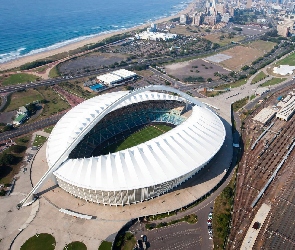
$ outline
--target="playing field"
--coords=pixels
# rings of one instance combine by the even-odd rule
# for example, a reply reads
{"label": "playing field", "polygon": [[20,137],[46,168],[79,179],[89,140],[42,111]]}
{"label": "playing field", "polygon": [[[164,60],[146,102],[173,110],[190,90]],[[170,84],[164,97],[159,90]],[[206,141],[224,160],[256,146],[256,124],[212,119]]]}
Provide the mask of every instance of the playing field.
{"label": "playing field", "polygon": [[117,152],[140,144],[150,140],[172,129],[172,127],[165,125],[160,125],[156,124],[158,125],[149,125],[141,129],[130,135],[122,140],[116,142],[104,148],[101,152],[103,155],[105,154]]}

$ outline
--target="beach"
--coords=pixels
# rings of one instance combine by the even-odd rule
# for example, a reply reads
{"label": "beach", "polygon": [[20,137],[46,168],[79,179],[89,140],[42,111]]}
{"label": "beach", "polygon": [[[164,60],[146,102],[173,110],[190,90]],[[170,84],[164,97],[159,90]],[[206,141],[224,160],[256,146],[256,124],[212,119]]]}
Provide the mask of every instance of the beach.
{"label": "beach", "polygon": [[[136,26],[129,29],[122,30],[105,34],[99,34],[90,38],[77,42],[72,43],[59,48],[38,53],[32,55],[24,56],[20,58],[0,64],[0,71],[12,69],[20,66],[26,63],[32,62],[38,60],[54,55],[76,49],[84,46],[90,44],[96,43],[114,35],[119,34],[139,29],[143,29],[151,24],[147,23],[142,25]],[[159,23],[166,22],[174,18],[178,17],[182,14],[187,14],[193,10],[195,5],[198,0],[193,0],[187,7],[187,8],[181,11],[175,15],[167,17],[154,21],[154,23]]]}
{"label": "beach", "polygon": [[[96,43],[104,39],[112,36],[118,34],[120,34],[131,31],[144,28],[150,25],[150,23],[147,23],[142,25],[133,27],[133,28],[112,32],[105,34],[99,34],[96,36],[91,37],[81,41],[72,43],[59,48],[38,53],[32,55],[24,56],[20,58],[0,64],[0,71],[12,69],[20,66],[26,63],[31,62],[38,60],[57,54],[70,51],[86,45]],[[197,0],[193,0],[187,7],[187,8],[181,11],[175,15],[159,19],[159,20],[154,21],[154,23],[159,23],[166,22],[172,19],[173,18],[179,17],[181,14],[185,14],[190,12],[193,11],[195,4],[199,1]]]}

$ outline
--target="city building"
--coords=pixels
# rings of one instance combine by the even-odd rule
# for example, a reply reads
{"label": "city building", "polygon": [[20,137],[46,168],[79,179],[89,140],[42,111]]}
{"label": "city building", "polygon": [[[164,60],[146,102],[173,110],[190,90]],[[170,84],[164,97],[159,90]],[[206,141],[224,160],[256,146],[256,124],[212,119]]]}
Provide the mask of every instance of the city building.
{"label": "city building", "polygon": [[180,17],[180,24],[184,24],[183,25],[187,24],[187,22],[188,18],[186,14],[182,14]]}

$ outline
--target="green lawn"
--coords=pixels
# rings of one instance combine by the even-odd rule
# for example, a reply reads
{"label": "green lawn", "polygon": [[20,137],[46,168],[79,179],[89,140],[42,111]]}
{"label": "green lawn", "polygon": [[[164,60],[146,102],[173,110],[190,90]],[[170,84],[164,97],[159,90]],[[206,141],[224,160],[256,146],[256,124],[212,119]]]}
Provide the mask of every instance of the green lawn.
{"label": "green lawn", "polygon": [[97,95],[97,93],[95,92],[90,92],[86,90],[83,89],[83,84],[84,80],[83,79],[79,79],[79,80],[64,82],[58,85],[67,91],[71,93],[73,93],[82,98],[87,99],[91,98]]}
{"label": "green lawn", "polygon": [[216,90],[222,90],[230,88],[234,88],[239,87],[243,85],[247,82],[248,78],[244,79],[242,79],[235,82],[226,84],[220,85],[213,89]]}
{"label": "green lawn", "polygon": [[30,238],[21,246],[21,250],[54,250],[56,242],[54,237],[53,236],[49,234],[42,233],[38,235],[36,235]]}
{"label": "green lawn", "polygon": [[50,134],[52,131],[54,127],[54,125],[53,125],[51,126],[50,126],[46,128],[43,129],[43,131]]}
{"label": "green lawn", "polygon": [[292,54],[281,60],[276,63],[276,66],[280,65],[284,65],[295,66],[295,53],[292,53]]}
{"label": "green lawn", "polygon": [[251,83],[252,84],[254,84],[262,80],[268,76],[262,71],[260,71],[253,79]]}
{"label": "green lawn", "polygon": [[111,250],[112,248],[112,243],[111,242],[103,241],[99,247],[98,250]]}
{"label": "green lawn", "polygon": [[63,250],[87,250],[87,248],[85,244],[81,242],[77,241],[73,242],[72,242],[65,246]]}
{"label": "green lawn", "polygon": [[247,104],[249,97],[246,97],[242,99],[237,101],[232,104],[233,111],[235,111],[235,112],[239,110],[241,108]]}
{"label": "green lawn", "polygon": [[59,73],[57,68],[55,65],[49,72],[49,77],[52,78],[59,77]]}
{"label": "green lawn", "polygon": [[[125,234],[121,234],[116,238],[116,242],[114,244],[114,249],[119,250],[117,249],[124,250],[130,250],[134,248],[136,242],[136,238],[135,237],[132,233],[128,232],[123,233]],[[106,248],[105,248],[106,250],[108,249]]]}
{"label": "green lawn", "polygon": [[264,87],[266,87],[270,85],[275,85],[280,83],[285,80],[287,79],[285,78],[272,78],[271,80],[267,81],[259,86]]}
{"label": "green lawn", "polygon": [[150,140],[172,129],[172,128],[166,125],[149,125],[151,126],[147,126],[140,130],[134,133],[123,140],[121,140],[107,147],[106,147],[102,150],[102,154],[114,153],[140,144]]}
{"label": "green lawn", "polygon": [[28,90],[18,92],[14,92],[8,99],[8,104],[4,110],[5,112],[15,110],[19,108],[20,107],[35,101],[41,101],[43,98],[41,94],[37,91],[33,89],[26,89]]}
{"label": "green lawn", "polygon": [[225,188],[220,195],[216,198],[214,203],[213,218],[213,235],[214,235],[213,239],[214,249],[220,250],[218,249],[224,249],[224,243],[226,238],[230,231],[231,211],[234,200],[235,180],[235,176],[234,174],[229,184]]}
{"label": "green lawn", "polygon": [[46,137],[38,135],[37,134],[33,143],[33,146],[40,146],[44,144],[47,139]]}
{"label": "green lawn", "polygon": [[42,96],[45,101],[46,99],[46,102],[44,106],[44,108],[40,117],[42,117],[42,118],[50,116],[67,109],[71,107],[70,106],[65,100],[61,99],[61,97],[49,87],[41,87],[37,89],[38,91]]}
{"label": "green lawn", "polygon": [[19,84],[20,83],[24,83],[28,82],[35,81],[38,77],[34,75],[23,73],[18,73],[8,76],[8,77],[3,79],[2,84],[3,86]]}

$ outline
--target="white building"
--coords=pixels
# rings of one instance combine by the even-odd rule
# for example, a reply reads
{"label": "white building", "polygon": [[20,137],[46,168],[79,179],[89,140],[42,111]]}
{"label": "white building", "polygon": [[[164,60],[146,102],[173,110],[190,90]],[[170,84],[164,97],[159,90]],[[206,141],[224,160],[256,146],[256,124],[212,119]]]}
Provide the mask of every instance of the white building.
{"label": "white building", "polygon": [[288,121],[294,113],[295,111],[295,96],[292,96],[285,104],[277,114],[276,117],[282,120]]}
{"label": "white building", "polygon": [[103,75],[97,76],[97,81],[106,85],[110,86],[121,83],[122,82],[126,80],[131,79],[137,76],[137,74],[131,71],[125,70],[126,69],[121,69]]}
{"label": "white building", "polygon": [[102,83],[106,85],[113,85],[123,80],[121,77],[110,73],[108,73],[103,75],[97,76],[97,80]]}
{"label": "white building", "polygon": [[[140,202],[156,197],[174,188],[191,177],[203,168],[215,155],[223,145],[226,133],[222,122],[217,115],[205,105],[194,98],[178,90],[165,86],[152,85],[144,88],[137,89],[131,92],[124,91],[109,93],[92,98],[71,109],[55,126],[48,140],[46,154],[49,169],[22,203],[28,203],[41,187],[46,180],[53,178],[60,187],[71,194],[91,202],[112,205],[122,205]],[[110,153],[105,155],[93,156],[88,147],[103,143],[111,134],[121,133],[120,131],[126,129],[125,123],[129,124],[130,128],[139,124],[149,123],[153,121],[167,123],[175,126],[172,130],[146,142],[133,147],[114,153]],[[173,104],[189,105],[193,108],[188,118],[175,114],[171,114],[164,107],[164,113],[157,110],[156,105],[162,106]],[[81,150],[89,151],[85,157],[74,157],[81,154]],[[178,94],[173,96],[162,91],[168,91]],[[130,112],[130,106],[136,113]]]}
{"label": "white building", "polygon": [[141,40],[151,40],[155,41],[159,40],[163,40],[165,41],[175,39],[177,38],[177,34],[168,33],[156,32],[151,32],[145,31],[141,33],[135,35],[135,38]]}
{"label": "white building", "polygon": [[124,69],[121,69],[111,72],[111,74],[116,75],[120,77],[125,80],[127,80],[133,78],[137,76],[137,74],[131,71]]}
{"label": "white building", "polygon": [[182,14],[181,16],[180,14],[180,24],[186,24],[187,22],[187,15],[186,14]]}

